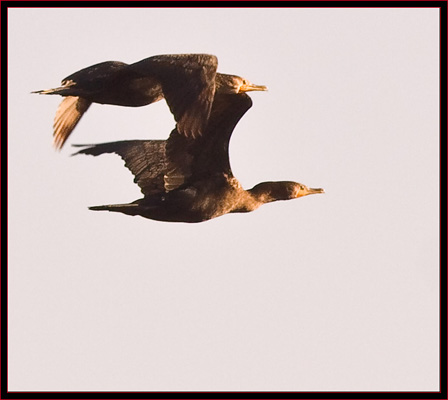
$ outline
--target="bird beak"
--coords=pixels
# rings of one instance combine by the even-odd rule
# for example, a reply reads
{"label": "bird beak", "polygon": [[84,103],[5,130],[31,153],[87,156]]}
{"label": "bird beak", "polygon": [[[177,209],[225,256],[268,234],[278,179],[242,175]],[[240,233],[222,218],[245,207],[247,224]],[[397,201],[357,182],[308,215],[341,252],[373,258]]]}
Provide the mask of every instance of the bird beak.
{"label": "bird beak", "polygon": [[241,85],[239,89],[239,93],[247,92],[252,91],[267,91],[268,89],[266,86],[262,85],[257,85],[250,83],[246,83],[248,84]]}
{"label": "bird beak", "polygon": [[322,188],[308,188],[308,193],[306,194],[312,194],[325,193],[324,189]]}

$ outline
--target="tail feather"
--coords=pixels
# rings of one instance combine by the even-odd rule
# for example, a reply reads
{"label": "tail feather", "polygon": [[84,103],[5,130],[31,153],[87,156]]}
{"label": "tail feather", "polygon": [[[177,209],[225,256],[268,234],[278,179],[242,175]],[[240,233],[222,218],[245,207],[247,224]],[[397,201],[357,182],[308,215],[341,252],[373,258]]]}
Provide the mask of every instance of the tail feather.
{"label": "tail feather", "polygon": [[119,212],[124,213],[130,215],[137,215],[137,212],[139,208],[139,204],[134,202],[135,203],[123,204],[115,204],[109,205],[93,206],[89,207],[88,206],[89,210],[100,211],[104,211]]}
{"label": "tail feather", "polygon": [[54,88],[43,90],[32,91],[31,93],[34,94],[48,94],[52,95],[53,94],[68,95],[72,95],[75,93],[70,93],[71,89],[75,86],[76,86],[76,83],[71,80],[65,80],[62,82],[62,86],[55,88]]}
{"label": "tail feather", "polygon": [[62,94],[66,93],[69,88],[65,86],[61,86],[61,87],[43,90],[32,91],[31,94],[43,94],[47,95],[56,94]]}
{"label": "tail feather", "polygon": [[105,211],[109,210],[109,207],[111,206],[104,205],[102,206],[92,206],[88,207],[89,210],[100,211]]}

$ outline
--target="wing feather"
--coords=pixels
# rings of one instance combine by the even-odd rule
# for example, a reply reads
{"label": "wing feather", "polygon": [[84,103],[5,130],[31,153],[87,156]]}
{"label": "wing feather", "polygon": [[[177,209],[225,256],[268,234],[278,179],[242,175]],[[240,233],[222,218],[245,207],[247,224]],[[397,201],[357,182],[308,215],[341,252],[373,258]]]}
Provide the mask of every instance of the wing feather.
{"label": "wing feather", "polygon": [[83,98],[74,96],[66,96],[63,100],[58,108],[54,120],[53,131],[54,141],[54,146],[60,150],[78,123],[83,115],[91,105],[91,102]]}
{"label": "wing feather", "polygon": [[171,190],[176,188],[175,182],[181,182],[178,177],[183,175],[184,179],[181,184],[187,184],[204,179],[213,180],[218,175],[225,175],[229,177],[233,177],[230,165],[228,149],[230,138],[235,127],[244,114],[251,108],[252,104],[250,97],[244,94],[216,94],[214,100],[208,125],[203,135],[194,139],[180,134],[175,128],[166,143],[166,154],[169,166],[169,171],[166,175],[165,182],[169,181]]}
{"label": "wing feather", "polygon": [[216,56],[205,54],[180,54],[176,55],[161,55],[151,57],[130,65],[129,69],[143,76],[155,76],[160,81],[165,99],[177,123],[178,132],[188,137],[200,136],[204,131],[210,114],[215,90],[215,79],[218,62]]}
{"label": "wing feather", "polygon": [[[74,154],[86,154],[96,156],[106,153],[113,153],[117,154],[125,161],[125,165],[131,172],[134,176],[134,182],[140,187],[143,194],[147,196],[164,191],[164,178],[167,168],[167,162],[165,154],[165,150],[166,140],[130,140],[124,141],[105,143],[93,145],[87,145],[87,148],[81,150]],[[86,145],[76,145],[77,147]]]}

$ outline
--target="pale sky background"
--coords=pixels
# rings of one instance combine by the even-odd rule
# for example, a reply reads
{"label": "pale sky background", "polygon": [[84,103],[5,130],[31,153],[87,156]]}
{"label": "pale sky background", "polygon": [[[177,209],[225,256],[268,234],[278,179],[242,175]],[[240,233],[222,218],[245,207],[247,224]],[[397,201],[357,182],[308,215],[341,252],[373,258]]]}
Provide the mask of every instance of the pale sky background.
{"label": "pale sky background", "polygon": [[[9,391],[170,391],[436,391],[439,383],[439,13],[438,9],[121,9],[9,9],[8,107],[9,351]],[[87,206],[135,201],[142,196],[121,159],[114,155],[69,157],[75,151],[70,145],[140,138],[167,138],[175,123],[164,101],[141,108],[92,105],[60,154],[52,148],[52,122],[61,97],[31,95],[30,91],[56,87],[64,77],[80,69],[109,59],[131,63],[159,53],[214,53],[219,58],[219,72],[238,74],[255,83],[269,86],[269,92],[251,94],[254,104],[235,129],[230,149],[233,172],[246,189],[267,180],[293,180],[326,190],[326,194],[266,205],[253,213],[228,215],[200,224],[165,223],[116,213],[88,211]]]}

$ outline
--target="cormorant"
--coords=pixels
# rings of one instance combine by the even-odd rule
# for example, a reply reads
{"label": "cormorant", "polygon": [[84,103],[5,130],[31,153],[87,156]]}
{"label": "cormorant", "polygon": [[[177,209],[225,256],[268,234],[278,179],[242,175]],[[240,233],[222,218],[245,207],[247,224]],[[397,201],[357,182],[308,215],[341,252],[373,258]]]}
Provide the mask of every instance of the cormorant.
{"label": "cormorant", "polygon": [[200,136],[204,130],[209,116],[215,91],[219,93],[240,93],[250,91],[263,91],[268,89],[264,86],[256,85],[238,76],[217,73],[217,56],[205,54],[171,54],[150,57],[130,65],[122,62],[114,61],[103,62],[80,70],[62,80],[62,86],[57,88],[32,92],[42,94],[57,94],[65,97],[57,110],[54,122],[54,146],[60,150],[83,115],[92,103],[97,103],[136,107],[148,105],[165,98],[177,124],[178,132],[188,137]]}
{"label": "cormorant", "polygon": [[181,135],[177,129],[173,130],[167,140],[133,140],[81,146],[89,146],[74,154],[82,153],[96,156],[105,153],[116,153],[125,161],[125,165],[135,176],[134,182],[139,185],[144,197],[129,204],[119,204],[90,207],[91,210],[105,210],[119,212],[129,215],[138,215],[154,220],[176,222],[202,222],[229,213],[253,211],[263,204],[279,200],[287,200],[317,193],[323,193],[324,189],[313,189],[299,183],[286,181],[280,182],[263,182],[246,191],[233,175],[230,167],[228,150],[230,137],[237,123],[252,105],[250,96],[243,94],[216,94],[213,104],[209,121],[203,135],[193,138]]}

